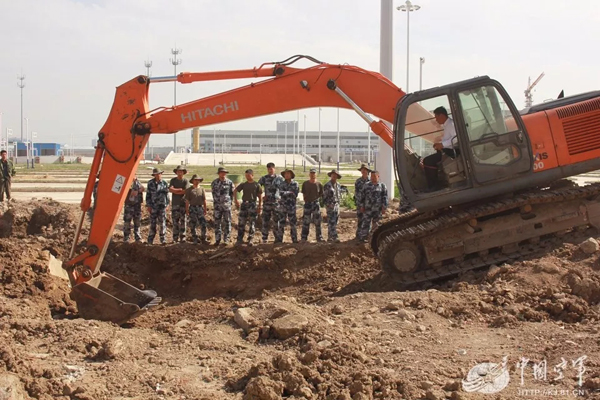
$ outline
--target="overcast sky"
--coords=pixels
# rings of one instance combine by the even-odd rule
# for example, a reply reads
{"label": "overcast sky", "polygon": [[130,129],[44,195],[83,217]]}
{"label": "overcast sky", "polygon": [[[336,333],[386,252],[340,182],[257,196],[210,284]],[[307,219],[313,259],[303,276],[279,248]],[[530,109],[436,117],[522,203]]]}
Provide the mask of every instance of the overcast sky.
{"label": "overcast sky", "polygon": [[[331,64],[348,63],[372,70],[379,71],[380,0],[0,0],[0,107],[3,135],[7,126],[20,136],[20,99],[16,76],[22,72],[26,75],[24,94],[24,116],[29,118],[30,130],[38,132],[39,140],[66,143],[74,136],[76,145],[89,145],[103,124],[111,106],[115,87],[137,75],[145,73],[144,60],[152,59],[151,75],[172,75],[173,67],[169,61],[171,47],[183,48],[181,71],[203,71],[251,68],[267,61],[278,61],[295,54],[307,54]],[[535,79],[543,70],[546,74],[534,93],[534,103],[556,97],[562,88],[569,95],[600,88],[600,51],[600,0],[535,0],[415,0],[422,8],[411,16],[411,91],[419,87],[419,57],[425,57],[423,84],[425,88],[486,74],[500,81],[506,88],[519,108],[523,107],[528,75]],[[406,87],[406,13],[394,11],[394,82],[401,88]],[[247,83],[243,81],[178,86],[178,104]],[[218,125],[216,129],[275,129],[276,120],[296,119],[297,112],[276,115]],[[152,84],[150,95],[151,107],[173,105],[173,83]],[[341,130],[365,131],[366,125],[350,111],[342,111]],[[323,109],[322,130],[336,130],[335,109]],[[317,130],[319,113],[313,109],[299,112],[307,115],[307,129]],[[172,137],[152,137],[153,144],[172,144]],[[179,133],[178,144],[189,143],[189,134]]]}

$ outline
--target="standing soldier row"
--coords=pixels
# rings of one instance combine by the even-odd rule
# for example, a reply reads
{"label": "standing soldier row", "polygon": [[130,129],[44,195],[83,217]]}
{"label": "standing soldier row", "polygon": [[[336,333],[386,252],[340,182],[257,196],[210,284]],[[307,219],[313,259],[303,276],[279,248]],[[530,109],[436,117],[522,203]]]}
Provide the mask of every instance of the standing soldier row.
{"label": "standing soldier row", "polygon": [[[253,171],[249,168],[245,173],[246,181],[237,187],[227,177],[228,171],[220,166],[217,177],[211,184],[214,205],[215,245],[229,242],[231,234],[231,210],[233,202],[239,209],[237,244],[243,243],[247,224],[248,228],[247,243],[251,245],[254,237],[256,221],[264,205],[262,220],[262,232],[263,244],[268,240],[269,230],[273,229],[276,243],[282,243],[286,224],[290,224],[290,235],[293,243],[298,243],[297,230],[296,205],[300,189],[293,170],[287,169],[278,176],[273,163],[268,163],[268,174],[255,181]],[[205,190],[199,185],[204,179],[195,174],[191,179],[192,187],[184,176],[188,172],[185,167],[179,166],[173,170],[176,175],[168,185],[162,178],[163,171],[153,168],[153,179],[148,182],[146,201],[150,217],[150,230],[147,243],[152,244],[158,230],[161,244],[166,242],[166,212],[170,203],[168,193],[172,193],[173,242],[184,242],[187,228],[186,221],[189,217],[191,235],[194,243],[206,242],[206,223],[207,203]],[[323,241],[321,207],[321,200],[327,212],[328,241],[339,243],[337,228],[339,217],[342,189],[338,181],[343,176],[335,169],[328,173],[330,180],[324,185],[318,182],[315,169],[311,169],[308,180],[301,185],[304,202],[301,237],[302,243],[307,241],[311,223],[315,225],[316,240]],[[364,242],[373,228],[378,224],[388,205],[388,194],[386,186],[379,181],[379,173],[362,164],[359,170],[362,175],[355,183],[355,196],[358,224],[355,239]],[[132,221],[134,228],[134,237],[137,243],[141,240],[140,227],[144,187],[135,176],[125,202],[124,215],[124,240],[129,241]],[[196,231],[199,226],[201,230],[199,239]],[[241,202],[237,198],[238,193],[242,196]]]}

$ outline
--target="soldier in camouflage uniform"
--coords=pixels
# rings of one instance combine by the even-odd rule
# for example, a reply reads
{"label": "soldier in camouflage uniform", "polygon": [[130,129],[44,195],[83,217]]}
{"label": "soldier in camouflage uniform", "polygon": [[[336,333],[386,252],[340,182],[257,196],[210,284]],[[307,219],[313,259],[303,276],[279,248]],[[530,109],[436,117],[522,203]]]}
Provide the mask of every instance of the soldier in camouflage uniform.
{"label": "soldier in camouflage uniform", "polygon": [[269,231],[271,227],[271,220],[273,223],[273,233],[276,238],[278,226],[277,221],[278,214],[276,210],[279,199],[279,185],[283,182],[283,178],[276,174],[275,165],[271,162],[267,164],[268,174],[260,178],[259,184],[263,186],[263,190],[264,194],[263,199],[262,228],[262,237],[263,243],[267,243]]}
{"label": "soldier in camouflage uniform", "polygon": [[166,213],[169,203],[169,199],[168,195],[169,191],[167,182],[161,179],[164,171],[160,171],[158,168],[154,168],[152,173],[153,177],[147,184],[146,206],[150,215],[150,229],[148,237],[148,243],[152,244],[156,234],[157,223],[159,227],[159,234],[161,245],[166,243],[165,234],[166,236]]}
{"label": "soldier in camouflage uniform", "polygon": [[279,185],[279,191],[280,197],[277,209],[278,219],[277,223],[278,227],[275,243],[281,243],[283,240],[285,226],[288,220],[290,224],[290,234],[293,243],[297,243],[297,228],[296,203],[299,192],[299,184],[294,180],[295,174],[292,170],[286,169],[281,173],[285,180]]}
{"label": "soldier in camouflage uniform", "polygon": [[225,225],[223,237],[225,243],[228,243],[230,239],[231,227],[231,212],[232,200],[234,189],[234,183],[226,177],[228,172],[224,167],[219,167],[218,171],[219,177],[212,182],[211,187],[214,205],[215,242],[215,245],[219,245],[221,241],[222,231],[222,225]]}
{"label": "soldier in camouflage uniform", "polygon": [[371,230],[375,228],[379,222],[383,214],[386,212],[388,204],[388,191],[384,183],[379,182],[379,175],[378,171],[371,171],[371,181],[364,185],[361,195],[361,209],[364,213],[364,217],[359,234],[359,240],[365,242]]}
{"label": "soldier in camouflage uniform", "polygon": [[178,175],[170,180],[169,188],[169,192],[172,193],[172,209],[171,207],[173,230],[173,240],[176,244],[178,241],[185,242],[186,226],[187,226],[186,221],[185,204],[183,198],[189,186],[189,181],[183,177],[187,174],[187,170],[184,166],[180,165],[172,171]]}
{"label": "soldier in camouflage uniform", "polygon": [[357,220],[357,224],[355,240],[359,240],[359,233],[362,223],[365,214],[361,211],[362,205],[361,207],[362,201],[361,196],[364,185],[369,182],[369,174],[371,171],[367,165],[368,164],[361,164],[361,166],[358,170],[361,172],[362,176],[355,181],[355,193],[354,198],[356,206]]}
{"label": "soldier in camouflage uniform", "polygon": [[131,230],[131,223],[133,219],[134,231],[134,238],[136,242],[141,242],[141,236],[140,228],[141,224],[141,212],[142,208],[144,187],[143,186],[136,176],[135,176],[126,198],[124,208],[124,226],[123,231],[124,237],[124,241],[128,243]]}
{"label": "soldier in camouflage uniform", "polygon": [[[250,223],[249,224],[248,239],[247,243],[251,246],[255,231],[255,222],[257,217],[261,210],[262,202],[262,189],[259,183],[254,180],[253,169],[249,169],[245,171],[246,181],[235,188],[235,202],[238,209],[240,209],[238,220],[238,231],[237,244],[242,244],[245,231],[246,222]],[[240,208],[240,203],[237,197],[237,193],[242,193],[242,203]]]}
{"label": "soldier in camouflage uniform", "polygon": [[200,239],[202,242],[206,242],[206,232],[207,226],[205,216],[207,209],[205,189],[201,187],[198,184],[204,180],[200,177],[198,175],[194,174],[191,179],[192,186],[187,189],[184,196],[185,201],[186,213],[189,218],[189,225],[194,244],[198,244],[198,238],[196,229],[199,224],[201,228],[201,234]]}
{"label": "soldier in camouflage uniform", "polygon": [[338,243],[340,242],[337,231],[337,227],[339,216],[339,210],[341,199],[341,188],[337,180],[341,178],[341,175],[335,169],[327,174],[332,179],[325,184],[323,191],[323,198],[327,213],[328,221],[328,242],[334,242]]}
{"label": "soldier in camouflage uniform", "polygon": [[304,201],[303,218],[303,222],[301,236],[301,242],[307,242],[311,221],[315,226],[315,230],[317,241],[319,242],[323,241],[321,228],[322,220],[320,201],[323,195],[323,185],[317,181],[316,173],[317,173],[316,169],[311,169],[309,173],[309,180],[304,182],[302,185],[302,192]]}

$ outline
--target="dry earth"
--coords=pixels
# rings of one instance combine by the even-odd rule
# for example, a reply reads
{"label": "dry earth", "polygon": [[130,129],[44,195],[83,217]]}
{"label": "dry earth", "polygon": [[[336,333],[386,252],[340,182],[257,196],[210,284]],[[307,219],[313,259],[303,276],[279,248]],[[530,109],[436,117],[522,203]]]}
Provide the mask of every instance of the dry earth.
{"label": "dry earth", "polygon": [[[600,254],[585,254],[579,247],[580,240],[565,235],[565,242],[541,259],[524,260],[472,273],[407,292],[399,292],[392,280],[382,274],[368,247],[349,242],[356,229],[352,218],[341,218],[342,243],[240,247],[195,246],[191,244],[156,246],[121,242],[122,234],[117,231],[102,268],[137,286],[156,289],[163,298],[163,304],[121,328],[115,324],[79,319],[66,282],[47,273],[49,258],[66,259],[79,214],[77,208],[43,199],[4,207],[0,222],[0,399],[326,399],[433,399],[600,398]],[[508,386],[495,394],[467,393],[461,385],[471,369],[481,362],[501,363],[506,356]],[[546,379],[534,379],[534,366],[546,360]],[[598,233],[589,231],[583,239]]]}

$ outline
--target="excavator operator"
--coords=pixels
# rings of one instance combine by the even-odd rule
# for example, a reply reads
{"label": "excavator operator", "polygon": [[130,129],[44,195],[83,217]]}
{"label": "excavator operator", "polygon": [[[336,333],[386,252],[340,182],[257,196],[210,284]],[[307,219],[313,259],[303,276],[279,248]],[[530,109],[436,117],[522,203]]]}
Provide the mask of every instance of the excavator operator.
{"label": "excavator operator", "polygon": [[428,156],[423,159],[423,164],[429,192],[441,189],[438,185],[438,167],[442,160],[444,154],[452,158],[456,158],[459,154],[459,149],[455,147],[452,141],[456,136],[456,132],[453,120],[449,118],[448,113],[445,107],[441,106],[433,111],[436,122],[443,127],[443,134],[440,141],[433,144],[433,146],[436,151],[435,153]]}

